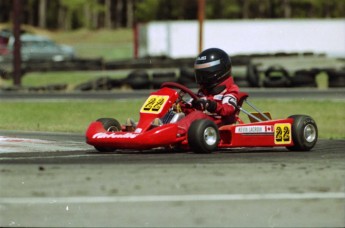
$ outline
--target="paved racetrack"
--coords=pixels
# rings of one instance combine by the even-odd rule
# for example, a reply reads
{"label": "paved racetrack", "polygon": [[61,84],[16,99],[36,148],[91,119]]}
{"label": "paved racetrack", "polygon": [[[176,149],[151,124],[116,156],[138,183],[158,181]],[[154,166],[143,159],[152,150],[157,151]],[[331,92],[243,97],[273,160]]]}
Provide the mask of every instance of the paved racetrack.
{"label": "paved racetrack", "polygon": [[0,132],[1,136],[9,137],[13,141],[17,137],[28,145],[33,142],[44,144],[47,149],[36,147],[29,152],[22,152],[17,148],[10,153],[4,151],[0,152],[0,226],[81,226],[102,227],[106,226],[119,227],[248,227],[345,227],[345,140],[320,140],[312,152],[288,152],[285,148],[275,149],[271,148],[237,149],[218,151],[212,154],[203,155],[186,152],[172,152],[159,150],[149,151],[120,151],[113,153],[98,153],[84,143],[83,135],[4,132]]}

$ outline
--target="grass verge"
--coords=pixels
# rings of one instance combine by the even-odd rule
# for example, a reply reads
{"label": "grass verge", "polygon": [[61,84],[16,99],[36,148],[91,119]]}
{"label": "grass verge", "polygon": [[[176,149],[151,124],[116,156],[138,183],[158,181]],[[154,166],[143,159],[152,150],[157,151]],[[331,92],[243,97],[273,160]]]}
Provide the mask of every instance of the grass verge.
{"label": "grass verge", "polygon": [[[95,30],[81,29],[71,31],[55,30],[47,30],[23,24],[21,26],[26,32],[47,37],[60,44],[66,44],[74,47],[77,57],[82,58],[102,58],[105,60],[128,59],[133,58],[134,51],[133,46],[133,29],[99,29]],[[10,29],[13,25],[9,23],[0,23],[0,30],[6,28]]]}
{"label": "grass verge", "polygon": [[[25,87],[45,86],[53,84],[68,84],[67,91],[72,91],[78,85],[84,83],[88,81],[97,79],[103,77],[108,77],[116,79],[122,78],[126,77],[128,73],[124,71],[117,72],[113,71],[67,71],[63,72],[31,72],[26,74],[22,79],[22,85]],[[13,85],[13,80],[5,80],[0,78],[0,87],[7,87]]]}
{"label": "grass verge", "polygon": [[[139,117],[139,111],[144,99],[137,100],[97,101],[69,101],[43,102],[32,101],[22,102],[18,101],[14,102],[0,102],[0,108],[1,112],[0,119],[0,130],[7,130],[42,131],[84,133],[90,122],[102,117],[113,117],[124,123],[127,117],[131,117],[137,121]],[[345,103],[342,101],[325,101],[303,100],[282,100],[252,99],[252,102],[263,111],[269,110],[274,119],[287,117],[294,114],[306,114],[312,116],[317,123],[319,130],[319,137],[325,139],[345,139],[345,130],[342,124],[344,120],[343,114],[345,110]],[[247,122],[247,118],[243,115],[243,119]]]}

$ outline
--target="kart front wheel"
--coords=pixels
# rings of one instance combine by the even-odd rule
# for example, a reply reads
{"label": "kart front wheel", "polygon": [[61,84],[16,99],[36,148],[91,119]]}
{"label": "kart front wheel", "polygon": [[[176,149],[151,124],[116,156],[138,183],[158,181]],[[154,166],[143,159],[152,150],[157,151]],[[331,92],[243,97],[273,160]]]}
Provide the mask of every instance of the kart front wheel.
{"label": "kart front wheel", "polygon": [[217,126],[213,121],[205,119],[201,119],[193,122],[190,127],[188,131],[188,143],[192,151],[196,153],[210,153],[216,149],[218,145],[220,137],[219,134],[218,128]]}
{"label": "kart front wheel", "polygon": [[[115,119],[111,118],[101,118],[95,121],[102,123],[104,129],[109,132],[114,132],[121,131],[121,126],[119,122]],[[97,151],[102,152],[112,152],[116,150],[116,148],[106,147],[98,146],[94,146]]]}
{"label": "kart front wheel", "polygon": [[295,145],[286,147],[288,150],[295,151],[308,151],[312,149],[316,143],[318,138],[318,129],[315,121],[310,116],[302,115],[293,115],[288,118],[292,118],[294,120],[292,126],[292,139],[294,144]]}

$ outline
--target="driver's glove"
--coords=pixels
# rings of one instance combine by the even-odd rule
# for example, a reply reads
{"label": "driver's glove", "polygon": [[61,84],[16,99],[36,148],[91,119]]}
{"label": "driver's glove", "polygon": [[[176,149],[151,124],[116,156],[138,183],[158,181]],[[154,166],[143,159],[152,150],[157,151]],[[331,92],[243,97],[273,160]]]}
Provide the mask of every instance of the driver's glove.
{"label": "driver's glove", "polygon": [[217,103],[215,101],[202,99],[192,100],[192,107],[196,108],[195,109],[203,111],[206,110],[212,113],[213,112],[215,112],[217,107]]}

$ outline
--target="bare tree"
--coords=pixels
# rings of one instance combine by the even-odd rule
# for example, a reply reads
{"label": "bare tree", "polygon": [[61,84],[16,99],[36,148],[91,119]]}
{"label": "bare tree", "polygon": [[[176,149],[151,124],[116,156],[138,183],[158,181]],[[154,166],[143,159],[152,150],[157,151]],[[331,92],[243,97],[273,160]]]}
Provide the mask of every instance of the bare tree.
{"label": "bare tree", "polygon": [[126,26],[127,28],[131,28],[133,26],[134,20],[133,5],[133,0],[128,0],[126,1],[127,5],[127,16],[126,14],[127,21]]}
{"label": "bare tree", "polygon": [[47,1],[45,0],[40,0],[39,3],[39,27],[44,28],[46,28],[46,15],[47,5]]}
{"label": "bare tree", "polygon": [[84,26],[86,26],[86,28],[91,28],[90,17],[91,19],[92,15],[91,11],[90,6],[89,4],[85,4],[83,7],[84,15],[85,19],[84,20]]}
{"label": "bare tree", "polygon": [[105,27],[109,29],[113,28],[112,27],[112,19],[111,21],[112,16],[112,12],[111,8],[112,4],[112,0],[105,0]]}
{"label": "bare tree", "polygon": [[249,18],[250,13],[249,10],[249,1],[247,0],[243,0],[242,3],[243,4],[242,7],[243,7],[242,18]]}
{"label": "bare tree", "polygon": [[115,27],[117,28],[121,27],[122,23],[122,21],[123,13],[122,15],[123,9],[123,4],[122,0],[117,0],[116,5],[116,16]]}
{"label": "bare tree", "polygon": [[291,11],[290,0],[284,0],[283,2],[284,18],[290,18],[291,16]]}

